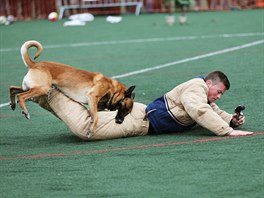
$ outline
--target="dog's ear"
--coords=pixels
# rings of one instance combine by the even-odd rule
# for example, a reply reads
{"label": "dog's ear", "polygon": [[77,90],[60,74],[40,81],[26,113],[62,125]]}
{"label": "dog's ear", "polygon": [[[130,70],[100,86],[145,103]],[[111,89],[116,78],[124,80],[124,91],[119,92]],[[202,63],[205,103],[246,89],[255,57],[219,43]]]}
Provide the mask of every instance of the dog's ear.
{"label": "dog's ear", "polygon": [[[130,87],[125,91],[125,97],[131,97],[134,89],[135,89],[136,86],[135,85]],[[133,96],[134,96],[134,95],[133,94]]]}

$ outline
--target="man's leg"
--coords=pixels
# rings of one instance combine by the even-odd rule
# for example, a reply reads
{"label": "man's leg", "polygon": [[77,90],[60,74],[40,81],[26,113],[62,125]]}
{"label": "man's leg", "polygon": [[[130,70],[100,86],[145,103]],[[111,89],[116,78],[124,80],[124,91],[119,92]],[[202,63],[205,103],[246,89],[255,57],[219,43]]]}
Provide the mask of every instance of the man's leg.
{"label": "man's leg", "polygon": [[41,96],[32,98],[31,101],[34,101],[32,102],[36,103],[41,107],[46,110],[50,112],[58,118],[60,119],[54,112],[50,106],[48,102],[48,97],[46,94],[45,96]]}
{"label": "man's leg", "polygon": [[79,103],[74,101],[68,97],[63,94],[63,93],[56,89],[54,89],[50,91],[48,98],[48,103],[50,107],[57,116],[58,117],[66,124],[73,133],[82,139],[87,140],[88,140],[88,133],[87,135],[90,119],[90,115],[86,107]]}
{"label": "man's leg", "polygon": [[[89,112],[86,107],[79,103],[74,101],[65,95],[57,89],[51,89],[49,93],[48,97],[44,96],[41,98],[35,98],[34,101],[47,110],[50,111],[64,122],[75,135],[84,140],[101,140],[117,138],[133,136],[142,135],[146,135],[148,131],[148,121],[144,120],[145,114],[145,105],[134,104],[131,114],[127,115],[124,122],[121,124],[116,124],[115,121],[116,112],[114,111],[98,112],[99,116],[99,120],[97,129],[88,134],[88,129],[91,118]],[[137,112],[134,116],[131,115],[134,111]]]}

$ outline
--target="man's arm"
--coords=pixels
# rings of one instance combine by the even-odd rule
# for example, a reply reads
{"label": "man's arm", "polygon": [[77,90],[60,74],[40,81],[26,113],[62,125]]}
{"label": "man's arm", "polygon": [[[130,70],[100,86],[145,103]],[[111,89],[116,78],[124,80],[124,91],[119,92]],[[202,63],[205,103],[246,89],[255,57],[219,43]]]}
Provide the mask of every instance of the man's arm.
{"label": "man's arm", "polygon": [[228,113],[223,110],[220,109],[215,103],[211,103],[210,105],[215,112],[226,122],[231,126],[229,127],[235,128],[239,127],[245,123],[245,117],[241,111],[241,114],[239,115],[236,114],[238,113],[230,114]]}
{"label": "man's arm", "polygon": [[228,124],[230,124],[233,117],[233,115],[228,113],[225,111],[221,109],[214,103],[210,103],[210,105],[215,112]]}
{"label": "man's arm", "polygon": [[[204,126],[206,129],[211,123],[211,131],[215,133],[217,135],[221,135],[240,136],[244,136],[253,134],[253,132],[239,130],[235,130],[232,128],[240,126],[245,122],[245,118],[246,117],[242,116],[238,119],[237,119],[236,115],[231,115],[231,119],[232,127],[228,126],[228,124],[226,121],[230,120],[230,118],[228,118],[228,114],[226,113],[227,116],[225,117],[226,119],[224,120],[221,116],[217,114],[219,116],[223,119],[223,122],[218,122],[213,120],[218,120],[220,119],[216,119],[215,115],[209,113],[208,116],[205,115],[201,122],[200,122],[202,126]],[[221,131],[225,131],[220,128],[220,133],[218,133],[217,129],[217,125],[221,126],[222,123],[222,126],[226,128],[227,133],[221,133]],[[215,124],[215,128],[214,126]],[[223,113],[222,114],[223,116]],[[210,128],[209,129],[210,131]]]}
{"label": "man's arm", "polygon": [[[247,135],[252,134],[252,132],[234,131],[234,129],[229,125],[231,120],[235,122],[232,115],[228,114],[223,111],[220,112],[221,116],[213,110],[213,109],[207,102],[207,88],[202,84],[196,83],[196,84],[192,86],[185,90],[181,97],[181,101],[187,113],[200,125],[215,133],[217,135]],[[245,121],[240,119],[239,123],[243,123]],[[222,116],[225,117],[223,120]]]}
{"label": "man's arm", "polygon": [[214,133],[219,136],[228,135],[234,130],[230,127],[228,123],[221,118],[212,108],[208,103],[207,100],[207,89],[205,84],[200,83],[200,84],[197,83],[189,87],[182,93],[181,98],[181,102],[184,107],[185,110],[191,118],[197,122],[198,124]]}

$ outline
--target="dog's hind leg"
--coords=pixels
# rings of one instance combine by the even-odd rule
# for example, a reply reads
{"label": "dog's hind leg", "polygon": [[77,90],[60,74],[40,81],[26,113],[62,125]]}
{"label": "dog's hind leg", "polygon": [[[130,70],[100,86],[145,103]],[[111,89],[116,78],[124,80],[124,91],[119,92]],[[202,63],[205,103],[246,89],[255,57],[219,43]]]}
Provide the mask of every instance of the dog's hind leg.
{"label": "dog's hind leg", "polygon": [[32,88],[27,91],[22,93],[18,95],[19,104],[22,110],[22,114],[24,114],[27,119],[30,119],[30,115],[26,107],[25,102],[27,100],[31,98],[43,95],[46,95],[48,93],[49,89],[49,87],[45,88],[35,87],[36,88]]}
{"label": "dog's hind leg", "polygon": [[10,106],[12,110],[15,110],[16,106],[16,95],[25,91],[21,88],[23,87],[15,86],[10,86],[9,90],[10,92]]}

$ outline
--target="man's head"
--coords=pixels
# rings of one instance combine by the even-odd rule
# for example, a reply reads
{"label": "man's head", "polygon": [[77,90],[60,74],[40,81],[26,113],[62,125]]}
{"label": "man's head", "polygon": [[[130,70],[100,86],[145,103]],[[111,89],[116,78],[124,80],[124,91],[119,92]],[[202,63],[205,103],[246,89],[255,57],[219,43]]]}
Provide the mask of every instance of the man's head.
{"label": "man's head", "polygon": [[205,77],[205,81],[208,87],[208,95],[207,93],[209,103],[213,102],[216,100],[221,98],[225,91],[229,89],[230,87],[230,83],[227,77],[223,72],[219,71],[215,71],[210,73]]}

